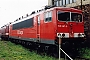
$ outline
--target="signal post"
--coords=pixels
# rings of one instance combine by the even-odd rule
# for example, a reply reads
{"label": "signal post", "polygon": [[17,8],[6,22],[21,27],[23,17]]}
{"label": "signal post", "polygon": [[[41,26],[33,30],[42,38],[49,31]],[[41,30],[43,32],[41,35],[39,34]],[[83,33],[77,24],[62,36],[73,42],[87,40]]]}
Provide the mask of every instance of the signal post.
{"label": "signal post", "polygon": [[59,37],[59,60],[61,60],[61,49],[60,51],[61,45],[61,36],[57,36]]}

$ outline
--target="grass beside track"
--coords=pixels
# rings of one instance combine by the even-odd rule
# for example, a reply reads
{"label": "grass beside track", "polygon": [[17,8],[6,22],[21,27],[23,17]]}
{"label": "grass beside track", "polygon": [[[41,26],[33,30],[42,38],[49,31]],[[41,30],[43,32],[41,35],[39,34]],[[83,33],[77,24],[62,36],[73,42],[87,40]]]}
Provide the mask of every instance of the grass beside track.
{"label": "grass beside track", "polygon": [[0,39],[0,60],[58,60],[52,57],[44,56],[39,55],[34,52],[30,52],[29,50],[25,48],[20,45],[17,45],[8,41],[1,41]]}
{"label": "grass beside track", "polygon": [[80,52],[80,56],[83,58],[85,58],[89,60],[90,60],[90,48],[86,47],[87,48],[82,48]]}

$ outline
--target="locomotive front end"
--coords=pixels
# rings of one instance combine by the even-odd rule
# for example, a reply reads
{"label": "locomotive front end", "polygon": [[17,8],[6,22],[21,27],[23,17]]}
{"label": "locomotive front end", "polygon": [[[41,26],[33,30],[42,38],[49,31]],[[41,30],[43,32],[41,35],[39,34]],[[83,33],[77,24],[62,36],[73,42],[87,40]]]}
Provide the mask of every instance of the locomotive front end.
{"label": "locomotive front end", "polygon": [[82,12],[83,11],[72,8],[61,8],[63,9],[58,9],[56,14],[57,22],[57,37],[55,41],[57,45],[58,43],[58,45],[61,44],[62,49],[68,54],[71,56],[76,57],[74,56],[78,56],[78,52],[79,48],[83,47],[85,42],[87,41],[83,38],[85,38],[84,29],[84,24]]}
{"label": "locomotive front end", "polygon": [[84,30],[84,24],[82,15],[81,11],[72,9],[71,9],[64,11],[58,10],[57,13],[57,37],[64,38],[84,38],[85,37]]}

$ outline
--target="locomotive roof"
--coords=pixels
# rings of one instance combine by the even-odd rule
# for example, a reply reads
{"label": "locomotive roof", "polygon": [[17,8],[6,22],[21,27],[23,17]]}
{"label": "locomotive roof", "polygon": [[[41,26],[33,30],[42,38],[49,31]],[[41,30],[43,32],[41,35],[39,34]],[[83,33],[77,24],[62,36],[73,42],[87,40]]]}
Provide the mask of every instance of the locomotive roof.
{"label": "locomotive roof", "polygon": [[74,11],[82,13],[82,10],[75,9],[75,8],[63,7],[55,7],[47,10],[59,9],[63,11],[67,11],[76,12]]}
{"label": "locomotive roof", "polygon": [[38,12],[33,11],[29,16],[22,19],[22,18],[19,20],[17,20],[11,23],[14,24],[18,22],[16,21],[20,22],[28,19],[33,17],[42,13],[56,9],[58,9],[64,11],[69,11],[74,12],[78,12],[82,13],[82,11],[74,8],[62,7],[52,7],[54,8],[50,8],[41,10]]}

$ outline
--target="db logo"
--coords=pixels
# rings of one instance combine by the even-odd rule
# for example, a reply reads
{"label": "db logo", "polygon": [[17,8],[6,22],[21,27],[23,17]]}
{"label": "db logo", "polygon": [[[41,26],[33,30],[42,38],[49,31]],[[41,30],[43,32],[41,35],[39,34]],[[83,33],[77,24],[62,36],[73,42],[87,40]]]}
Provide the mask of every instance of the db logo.
{"label": "db logo", "polygon": [[21,34],[22,36],[23,32],[24,31],[17,30],[17,34]]}

